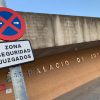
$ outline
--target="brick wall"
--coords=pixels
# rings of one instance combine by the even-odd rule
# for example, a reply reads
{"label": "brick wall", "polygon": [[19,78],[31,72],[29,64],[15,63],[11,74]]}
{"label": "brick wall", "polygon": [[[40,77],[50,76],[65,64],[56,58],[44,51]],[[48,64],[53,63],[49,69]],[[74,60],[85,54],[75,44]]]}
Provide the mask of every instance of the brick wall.
{"label": "brick wall", "polygon": [[[99,63],[100,61],[100,57],[96,56],[98,57],[91,59],[91,54],[100,52],[100,47],[96,47],[94,48],[93,48],[77,51],[66,53],[41,58],[35,59],[36,60],[32,63],[22,65],[22,68],[24,76],[26,86],[29,99],[30,100],[51,100],[71,90],[88,82],[98,77],[100,77],[100,67]],[[7,71],[8,73],[9,69],[2,69],[4,70],[0,70],[0,85],[4,84],[6,85],[6,89],[12,88],[13,90],[12,83],[8,83],[7,80],[6,75],[7,77]],[[9,97],[9,100],[15,100],[14,97],[14,93],[6,94],[6,90],[2,90],[4,91],[0,91],[0,100],[8,100]],[[83,59],[85,60],[78,63],[76,59],[81,57],[85,58]],[[27,71],[31,69],[33,73],[32,73],[29,78]],[[41,72],[40,74],[36,74],[36,69],[38,68]],[[48,65],[52,65],[54,69],[50,70]],[[43,65],[47,71],[48,72],[43,72],[43,68],[42,70]],[[56,63],[58,63],[60,67],[61,68],[56,68]],[[66,59],[69,63],[68,67],[65,63]],[[62,65],[63,62],[63,67]]]}

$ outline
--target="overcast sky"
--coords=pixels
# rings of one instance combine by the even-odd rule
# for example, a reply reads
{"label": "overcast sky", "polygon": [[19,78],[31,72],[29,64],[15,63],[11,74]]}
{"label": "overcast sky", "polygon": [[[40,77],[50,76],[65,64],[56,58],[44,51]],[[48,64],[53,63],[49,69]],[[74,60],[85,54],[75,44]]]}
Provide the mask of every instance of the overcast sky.
{"label": "overcast sky", "polygon": [[70,15],[84,16],[99,17],[100,17],[100,0],[6,0],[7,7],[12,9],[16,11],[32,12],[41,13],[55,14]]}

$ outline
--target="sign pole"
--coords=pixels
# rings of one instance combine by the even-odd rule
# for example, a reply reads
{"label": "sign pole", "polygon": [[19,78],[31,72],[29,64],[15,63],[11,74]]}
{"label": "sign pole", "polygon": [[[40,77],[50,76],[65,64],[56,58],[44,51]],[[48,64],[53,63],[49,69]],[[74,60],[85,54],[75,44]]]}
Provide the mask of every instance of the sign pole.
{"label": "sign pole", "polygon": [[[18,67],[13,67],[9,68],[11,76],[13,87],[15,96],[15,100],[29,100],[28,97],[25,85],[23,74],[21,67],[22,66],[16,66]],[[6,7],[6,5],[5,0],[0,0],[0,7]]]}
{"label": "sign pole", "polygon": [[6,3],[5,0],[0,0],[0,7],[6,7]]}
{"label": "sign pole", "polygon": [[18,67],[13,67],[9,68],[10,70],[11,77],[14,91],[15,96],[15,100],[29,100],[28,97],[25,84],[23,76],[23,72],[22,71],[21,66],[16,66]]}

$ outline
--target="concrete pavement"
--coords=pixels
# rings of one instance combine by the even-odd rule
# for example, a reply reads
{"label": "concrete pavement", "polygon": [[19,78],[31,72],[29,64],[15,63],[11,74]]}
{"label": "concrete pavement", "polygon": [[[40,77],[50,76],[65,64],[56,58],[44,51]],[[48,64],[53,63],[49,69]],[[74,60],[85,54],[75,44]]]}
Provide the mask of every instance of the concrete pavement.
{"label": "concrete pavement", "polygon": [[100,77],[98,78],[97,78],[81,86],[76,88],[73,90],[58,97],[52,100],[100,100]]}

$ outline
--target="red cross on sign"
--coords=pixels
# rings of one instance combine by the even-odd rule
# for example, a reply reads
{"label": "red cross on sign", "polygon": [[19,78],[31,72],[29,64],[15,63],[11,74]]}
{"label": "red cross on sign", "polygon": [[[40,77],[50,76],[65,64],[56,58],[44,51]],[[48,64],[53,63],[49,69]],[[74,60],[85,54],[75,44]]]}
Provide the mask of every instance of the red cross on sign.
{"label": "red cross on sign", "polygon": [[23,36],[25,32],[26,27],[25,24],[25,23],[22,17],[16,12],[8,8],[2,7],[0,7],[0,39],[8,41],[12,41],[17,40]]}

